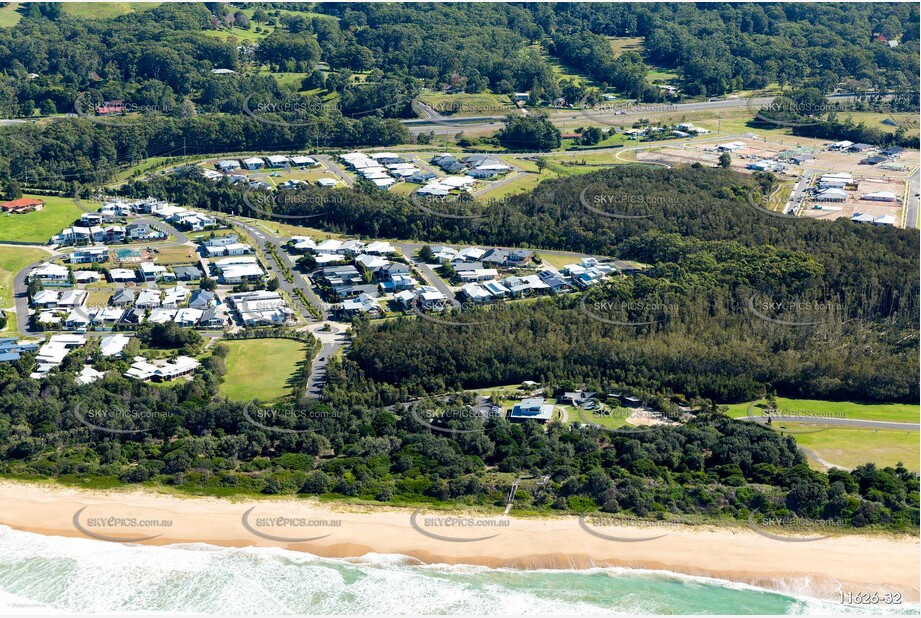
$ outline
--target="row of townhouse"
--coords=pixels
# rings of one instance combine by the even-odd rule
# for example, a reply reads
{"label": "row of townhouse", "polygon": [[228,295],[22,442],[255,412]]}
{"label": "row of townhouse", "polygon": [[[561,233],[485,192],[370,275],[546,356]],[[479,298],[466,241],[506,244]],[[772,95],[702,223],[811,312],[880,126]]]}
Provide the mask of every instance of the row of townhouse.
{"label": "row of townhouse", "polygon": [[334,239],[328,239],[318,243],[310,237],[302,236],[295,236],[290,239],[288,245],[293,253],[311,253],[318,257],[326,255],[343,256],[352,256],[364,254],[384,256],[395,254],[399,251],[390,243],[386,241],[375,241],[368,243],[354,239],[345,241]]}
{"label": "row of townhouse", "polygon": [[44,311],[36,317],[36,322],[47,329],[80,331],[93,329],[102,330],[121,328],[132,329],[144,323],[159,324],[174,322],[180,327],[206,329],[224,329],[229,323],[229,318],[223,308],[215,307],[204,309],[188,307],[175,308],[161,307],[150,309],[140,308],[103,307],[87,310],[75,309],[65,316],[57,314],[52,311]]}
{"label": "row of townhouse", "polygon": [[244,168],[251,171],[262,169],[267,167],[272,168],[285,168],[290,166],[303,167],[314,167],[319,165],[319,162],[314,158],[304,155],[286,156],[288,155],[271,155],[264,159],[260,157],[252,157],[241,160],[235,159],[227,159],[221,160],[215,163],[215,169],[222,172],[230,172]]}
{"label": "row of townhouse", "polygon": [[436,246],[431,248],[438,263],[448,261],[456,270],[459,265],[473,263],[480,263],[492,268],[515,268],[528,266],[533,260],[533,251],[524,249],[512,249],[468,247],[460,249],[455,249],[448,246]]}
{"label": "row of townhouse", "polygon": [[50,239],[50,244],[66,246],[72,245],[79,246],[101,243],[115,244],[129,242],[139,242],[165,240],[168,236],[167,232],[146,223],[139,223],[126,226],[116,225],[102,227],[98,225],[74,226],[64,228],[61,232]]}

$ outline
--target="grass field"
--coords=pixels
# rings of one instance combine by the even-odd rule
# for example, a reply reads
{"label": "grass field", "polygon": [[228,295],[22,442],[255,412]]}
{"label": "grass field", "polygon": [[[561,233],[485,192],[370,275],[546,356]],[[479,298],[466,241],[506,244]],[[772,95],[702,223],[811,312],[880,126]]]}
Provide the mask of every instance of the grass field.
{"label": "grass field", "polygon": [[612,50],[615,54],[619,55],[623,53],[631,51],[642,54],[644,50],[644,37],[615,37],[611,36],[607,38]]}
{"label": "grass field", "polygon": [[[885,132],[894,133],[900,126],[903,127],[908,135],[918,135],[919,131],[919,122],[917,114],[907,113],[895,113],[891,114],[872,112],[848,112],[839,114],[840,119],[844,120],[851,119],[856,123],[864,123],[869,127],[873,127]],[[895,126],[883,123],[884,120],[894,120],[899,126]]]}
{"label": "grass field", "polygon": [[428,91],[423,93],[418,97],[419,101],[434,108],[436,112],[452,117],[458,117],[488,115],[501,115],[509,113],[515,109],[508,96],[504,95],[487,93],[469,94],[447,94]]}
{"label": "grass field", "polygon": [[[918,423],[920,414],[918,405],[900,404],[864,404],[852,402],[834,402],[821,400],[791,399],[780,397],[776,399],[779,411],[791,415],[811,415],[845,419],[886,421],[891,422]],[[727,414],[735,419],[747,416],[749,403],[729,404]],[[753,414],[760,415],[760,409],[757,405],[753,410]]]}
{"label": "grass field", "polygon": [[63,11],[71,16],[86,19],[109,19],[132,13],[154,9],[162,3],[158,2],[106,2],[102,3],[92,2],[68,2],[63,4]]}
{"label": "grass field", "polygon": [[5,246],[0,246],[0,307],[4,308],[13,306],[12,282],[16,273],[29,264],[40,260],[51,255],[41,249]]}
{"label": "grass field", "polygon": [[83,213],[69,197],[43,196],[30,195],[26,194],[22,197],[40,199],[45,202],[44,208],[40,211],[22,214],[0,215],[0,241],[28,242],[38,244],[46,244],[52,236],[58,233],[64,228],[73,224]]}
{"label": "grass field", "polygon": [[538,254],[544,264],[548,264],[557,268],[560,269],[569,264],[579,264],[581,260],[581,256],[578,254],[564,255],[550,254],[538,251]]}
{"label": "grass field", "polygon": [[916,431],[881,430],[842,428],[837,428],[814,433],[802,433],[794,436],[798,444],[814,451],[826,462],[850,468],[871,462],[880,467],[893,466],[900,461],[909,469],[919,473],[919,461],[918,456],[921,434]]}
{"label": "grass field", "polygon": [[231,350],[226,359],[226,375],[220,390],[221,394],[232,400],[244,400],[259,399],[263,401],[275,400],[291,392],[289,381],[296,369],[298,364],[304,362],[307,347],[303,342],[281,339],[255,339],[222,342]]}
{"label": "grass field", "polygon": [[16,25],[21,18],[21,14],[17,10],[21,3],[13,2],[9,2],[6,6],[0,7],[0,27],[11,27]]}
{"label": "grass field", "polygon": [[339,239],[344,237],[341,235],[327,232],[314,228],[294,225],[272,221],[256,220],[239,217],[238,218],[251,224],[255,225],[272,233],[283,237],[300,236],[308,236],[314,239],[326,240],[332,238]]}

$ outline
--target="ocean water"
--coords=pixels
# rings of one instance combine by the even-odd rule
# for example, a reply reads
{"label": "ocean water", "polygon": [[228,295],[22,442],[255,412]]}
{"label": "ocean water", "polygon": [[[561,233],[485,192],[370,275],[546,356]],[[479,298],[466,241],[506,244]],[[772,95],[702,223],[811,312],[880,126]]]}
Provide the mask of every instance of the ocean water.
{"label": "ocean water", "polygon": [[[531,571],[464,566],[424,565],[403,556],[371,554],[354,559],[327,559],[304,553],[268,548],[223,548],[202,544],[163,546],[126,545],[86,539],[45,536],[0,527],[0,614],[98,612],[285,614],[516,614],[539,615],[641,614],[753,614],[854,613],[873,612],[874,608],[847,608],[837,603],[793,596],[719,580],[659,572],[609,568]],[[919,606],[903,606],[901,612],[917,614]]]}

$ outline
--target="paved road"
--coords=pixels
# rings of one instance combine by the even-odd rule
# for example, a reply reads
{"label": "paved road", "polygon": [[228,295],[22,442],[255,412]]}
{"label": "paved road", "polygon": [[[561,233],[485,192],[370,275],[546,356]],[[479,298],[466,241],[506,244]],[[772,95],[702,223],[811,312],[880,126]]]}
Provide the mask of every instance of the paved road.
{"label": "paved road", "polygon": [[333,172],[350,187],[354,187],[355,182],[343,168],[335,161],[333,156],[329,155],[316,155],[316,158],[324,163],[329,170]]}
{"label": "paved road", "polygon": [[423,275],[430,285],[434,287],[443,294],[450,300],[455,300],[455,292],[446,284],[442,278],[438,276],[430,266],[426,264],[416,256],[416,251],[423,245],[409,244],[394,245],[402,252]]}
{"label": "paved road", "polygon": [[[311,369],[307,382],[306,393],[308,397],[320,398],[326,381],[328,361],[342,348],[349,345],[349,337],[347,333],[347,326],[326,322],[309,327],[309,332],[321,342],[322,348],[312,362]],[[329,325],[330,331],[321,330]]]}
{"label": "paved road", "polygon": [[[777,427],[785,423],[807,423],[813,425],[820,425],[868,429],[882,429],[912,431],[919,431],[921,424],[852,419],[835,418],[790,416],[776,417],[772,418],[772,425]],[[745,416],[738,420],[766,424],[768,417],[764,416],[754,417]]]}
{"label": "paved road", "polygon": [[[267,231],[252,224],[246,223],[234,217],[233,222],[248,233],[267,256],[266,260],[268,266],[279,282],[279,287],[287,293],[301,313],[308,322],[314,322],[315,319],[294,290],[297,288],[304,292],[311,301],[322,311],[324,320],[328,317],[324,305],[313,291],[309,285],[296,269],[295,265],[284,251],[282,240]],[[276,251],[282,262],[293,273],[294,283],[289,283],[267,248],[270,244],[275,247]]]}

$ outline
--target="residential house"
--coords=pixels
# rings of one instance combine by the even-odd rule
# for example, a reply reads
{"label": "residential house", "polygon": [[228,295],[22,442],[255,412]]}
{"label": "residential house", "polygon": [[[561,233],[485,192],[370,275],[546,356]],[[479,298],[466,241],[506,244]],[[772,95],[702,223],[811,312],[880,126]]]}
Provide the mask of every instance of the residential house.
{"label": "residential house", "polygon": [[100,352],[103,357],[116,357],[121,355],[124,349],[130,341],[130,337],[122,334],[113,334],[102,337],[100,341]]}
{"label": "residential house", "polygon": [[82,306],[88,296],[88,292],[77,289],[70,289],[62,292],[59,298],[57,307],[62,308],[73,308]]}
{"label": "residential house", "polygon": [[66,282],[69,278],[70,270],[60,264],[50,263],[44,263],[34,269],[29,273],[28,277],[29,281],[38,280],[45,282]]}
{"label": "residential house", "polygon": [[213,291],[202,290],[200,289],[193,292],[189,301],[189,307],[202,310],[209,308],[214,307],[216,303],[216,295]]}
{"label": "residential house", "polygon": [[150,315],[147,320],[150,324],[162,324],[173,321],[177,312],[177,309],[171,308],[156,308],[151,310]]}
{"label": "residential house", "polygon": [[195,281],[202,278],[202,273],[199,267],[195,266],[174,266],[173,271],[177,281]]}
{"label": "residential house", "polygon": [[541,397],[523,399],[520,403],[515,404],[508,416],[509,420],[513,422],[522,422],[528,420],[534,420],[541,423],[546,423],[552,419],[554,410],[553,405],[545,403],[545,399]]}
{"label": "residential house", "polygon": [[59,299],[59,294],[57,291],[49,290],[40,290],[32,297],[30,303],[32,307],[39,308],[48,308],[57,307]]}
{"label": "residential house", "polygon": [[238,160],[228,159],[223,160],[219,161],[214,165],[216,169],[223,172],[229,172],[240,169],[241,165]]}
{"label": "residential house", "polygon": [[283,168],[290,164],[292,160],[288,157],[283,155],[273,155],[268,157],[267,156],[268,166],[274,168]]}
{"label": "residential house", "polygon": [[66,328],[78,330],[87,328],[90,322],[90,318],[85,311],[75,309],[70,312],[64,323]]}
{"label": "residential house", "polygon": [[191,328],[197,325],[199,320],[203,316],[203,311],[195,308],[187,307],[188,308],[183,308],[178,311],[174,319],[175,322],[178,326]]}
{"label": "residential house", "polygon": [[85,270],[75,271],[74,274],[75,281],[79,284],[93,283],[102,279],[102,275],[99,271]]}
{"label": "residential house", "polygon": [[136,296],[134,290],[123,288],[115,292],[110,300],[110,304],[116,307],[126,307],[134,303]]}
{"label": "residential house", "polygon": [[161,293],[159,289],[153,288],[143,288],[140,292],[134,305],[139,308],[150,309],[161,307]]}
{"label": "residential house", "polygon": [[131,282],[136,281],[137,277],[136,271],[128,269],[117,268],[109,270],[109,277],[112,282]]}
{"label": "residential house", "polygon": [[261,169],[265,167],[265,161],[262,159],[257,157],[248,158],[243,160],[243,164],[246,169],[251,171]]}
{"label": "residential house", "polygon": [[471,283],[466,285],[461,289],[461,293],[471,302],[479,304],[488,302],[492,300],[492,295],[486,289],[479,285]]}
{"label": "residential house", "polygon": [[165,291],[165,294],[161,306],[165,308],[176,308],[186,303],[189,296],[189,290],[186,288],[178,285]]}
{"label": "residential house", "polygon": [[109,261],[109,250],[104,247],[94,247],[75,251],[71,254],[69,260],[72,264],[95,263],[103,263]]}
{"label": "residential house", "polygon": [[199,327],[209,329],[223,329],[227,324],[228,320],[226,315],[220,308],[211,307],[210,308],[204,309],[199,320]]}
{"label": "residential house", "polygon": [[341,306],[341,311],[344,315],[349,316],[361,314],[366,314],[373,318],[381,316],[381,308],[369,294],[359,294],[356,298],[344,301]]}
{"label": "residential house", "polygon": [[126,228],[127,236],[129,240],[138,241],[154,241],[166,239],[168,235],[166,232],[150,224],[144,223],[129,224]]}
{"label": "residential house", "polygon": [[175,279],[174,275],[168,271],[167,267],[151,262],[141,262],[138,271],[142,281],[150,282]]}
{"label": "residential house", "polygon": [[44,203],[41,199],[27,198],[20,198],[0,203],[0,210],[6,213],[21,214],[36,211],[40,211],[44,208]]}

